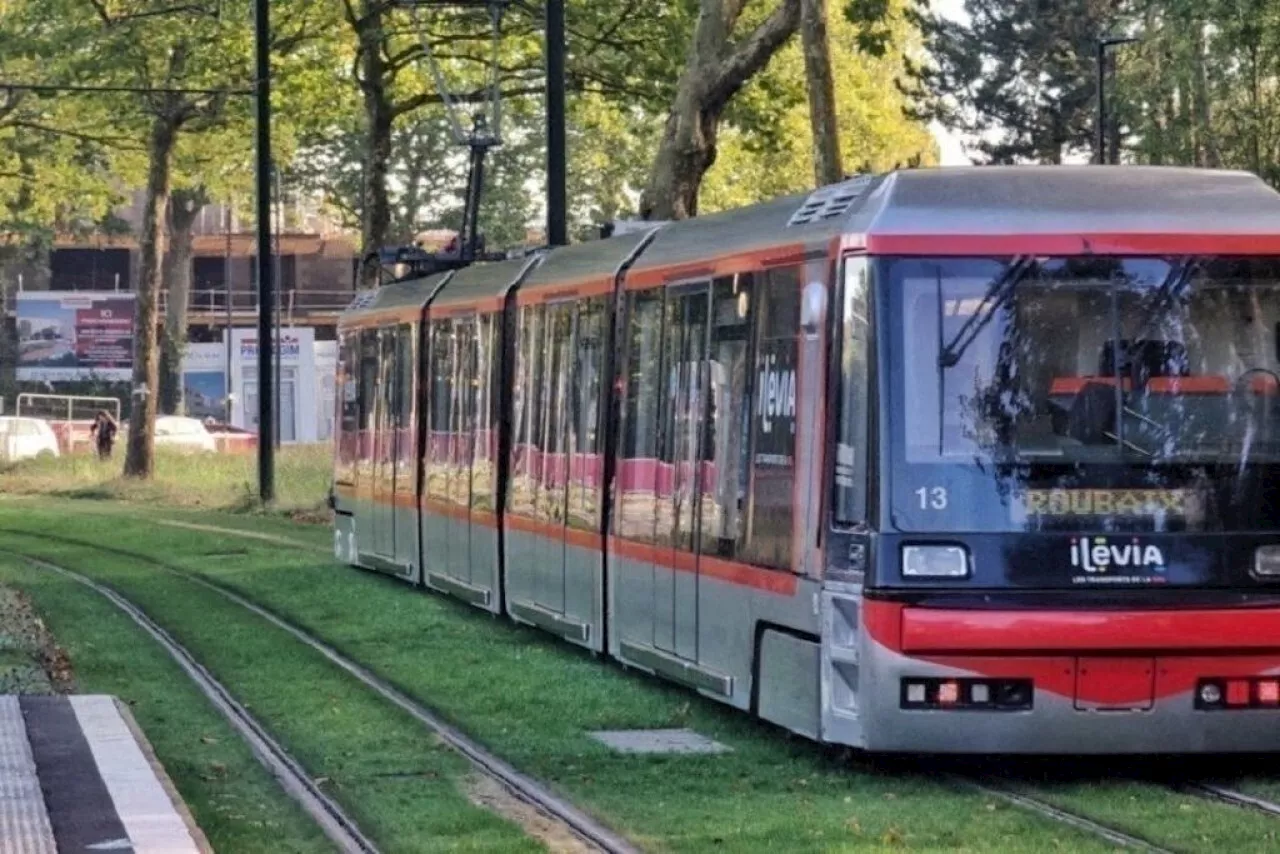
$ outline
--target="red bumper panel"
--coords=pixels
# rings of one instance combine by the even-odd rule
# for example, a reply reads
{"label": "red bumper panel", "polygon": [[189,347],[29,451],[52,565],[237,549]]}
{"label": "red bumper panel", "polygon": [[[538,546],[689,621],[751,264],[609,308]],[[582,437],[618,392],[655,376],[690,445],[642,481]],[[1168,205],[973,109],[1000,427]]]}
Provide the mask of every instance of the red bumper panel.
{"label": "red bumper panel", "polygon": [[1119,658],[1083,657],[1076,661],[1075,708],[1083,710],[1148,710],[1154,705],[1156,660],[1152,658]]}
{"label": "red bumper panel", "polygon": [[[1227,650],[1280,650],[1280,609],[1190,610],[1168,611],[995,611],[898,608],[901,614],[901,651],[908,653],[985,652],[1076,652],[1129,650],[1160,650],[1169,652]],[[875,621],[881,627],[886,620]]]}

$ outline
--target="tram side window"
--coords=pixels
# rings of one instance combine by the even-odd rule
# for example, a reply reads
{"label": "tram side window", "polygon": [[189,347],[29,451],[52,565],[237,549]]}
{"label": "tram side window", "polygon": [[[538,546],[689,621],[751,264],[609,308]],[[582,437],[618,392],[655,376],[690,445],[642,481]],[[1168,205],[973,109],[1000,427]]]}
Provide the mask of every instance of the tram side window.
{"label": "tram side window", "polygon": [[[413,370],[415,349],[414,326],[410,324],[400,324],[394,328],[396,357],[395,366],[396,396],[397,412],[394,425],[396,446],[395,451],[396,468],[400,472],[411,468],[414,448],[414,374]],[[412,493],[414,488],[412,479],[397,475],[396,492]]]}
{"label": "tram side window", "polygon": [[547,335],[544,345],[544,358],[547,366],[542,398],[544,434],[538,510],[538,519],[559,525],[565,521],[566,479],[569,449],[569,406],[572,377],[574,339],[573,304],[547,305]]}
{"label": "tram side window", "polygon": [[839,345],[841,389],[838,400],[838,433],[834,476],[836,522],[843,524],[854,524],[865,521],[867,509],[867,452],[869,408],[869,355],[868,312],[869,267],[865,258],[850,258],[845,261],[842,291],[843,306],[841,320],[842,331]]}
{"label": "tram side window", "polygon": [[794,507],[794,455],[796,435],[796,384],[800,299],[800,270],[795,267],[768,271],[757,305],[756,330],[757,339],[752,377],[755,384],[751,439],[749,514],[742,559],[754,564],[783,569],[791,567],[792,526]]}
{"label": "tram side window", "polygon": [[512,462],[508,501],[511,512],[532,519],[535,514],[537,475],[540,465],[541,429],[540,411],[544,306],[533,305],[520,308],[518,328],[516,375],[513,391],[513,423]]}
{"label": "tram side window", "polygon": [[360,349],[359,370],[358,411],[359,461],[368,463],[374,461],[375,435],[375,406],[378,393],[380,372],[380,344],[377,330],[369,329],[361,331],[359,342]]}
{"label": "tram side window", "polygon": [[449,497],[452,502],[461,506],[469,506],[471,494],[471,462],[473,455],[474,427],[474,398],[476,390],[474,385],[475,339],[475,318],[453,321],[451,341],[452,390],[450,428],[450,476]]}
{"label": "tram side window", "polygon": [[431,322],[430,368],[429,373],[430,383],[428,412],[426,469],[426,489],[429,496],[439,499],[447,498],[449,487],[449,460],[452,387],[452,321],[444,320]]}
{"label": "tram side window", "polygon": [[627,327],[625,389],[626,399],[623,415],[621,450],[616,478],[615,532],[620,536],[643,542],[654,540],[657,508],[658,432],[660,415],[662,410],[660,372],[661,365],[663,294],[659,290],[630,294]]}
{"label": "tram side window", "polygon": [[595,298],[579,304],[575,339],[573,375],[570,392],[569,420],[571,427],[567,521],[569,526],[589,530],[598,530],[603,472],[600,402],[605,356],[604,339],[606,311],[605,298]]}
{"label": "tram side window", "polygon": [[342,336],[339,349],[340,355],[339,372],[342,382],[339,403],[339,436],[337,453],[340,466],[340,478],[347,483],[353,475],[350,468],[357,458],[360,410],[359,391],[359,333],[347,333]]}
{"label": "tram side window", "polygon": [[474,347],[474,379],[471,385],[474,390],[470,403],[472,431],[471,494],[471,507],[492,512],[494,506],[496,443],[496,428],[493,418],[494,408],[493,403],[497,390],[494,374],[496,359],[496,327],[501,321],[501,315],[485,314],[477,317]]}
{"label": "tram side window", "polygon": [[701,506],[701,552],[725,558],[738,558],[742,542],[750,473],[751,373],[748,369],[750,354],[755,278],[751,273],[716,279],[712,289],[710,369],[708,395],[707,456]]}

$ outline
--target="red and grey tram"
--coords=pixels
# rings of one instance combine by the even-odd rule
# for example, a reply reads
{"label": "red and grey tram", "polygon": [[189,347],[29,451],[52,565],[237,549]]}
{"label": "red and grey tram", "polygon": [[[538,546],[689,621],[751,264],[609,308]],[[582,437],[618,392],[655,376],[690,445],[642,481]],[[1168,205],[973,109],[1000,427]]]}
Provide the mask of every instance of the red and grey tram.
{"label": "red and grey tram", "polygon": [[1280,747],[1280,195],[1248,173],[1145,167],[987,167],[906,171],[858,178],[806,195],[389,285],[360,295],[340,320],[339,431],[333,493],[336,555],[542,630],[815,739],[878,751],[1050,753],[1256,752]]}

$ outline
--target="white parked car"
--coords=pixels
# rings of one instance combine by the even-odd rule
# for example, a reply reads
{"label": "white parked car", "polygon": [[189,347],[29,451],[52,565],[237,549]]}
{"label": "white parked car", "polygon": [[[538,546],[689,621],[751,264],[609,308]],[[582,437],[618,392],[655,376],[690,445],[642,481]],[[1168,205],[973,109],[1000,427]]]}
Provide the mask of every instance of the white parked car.
{"label": "white parked car", "polygon": [[47,422],[41,419],[22,417],[0,417],[0,461],[10,462],[42,456],[51,456],[56,457],[60,455],[57,436]]}
{"label": "white parked car", "polygon": [[175,416],[161,416],[156,418],[155,429],[155,446],[206,452],[217,452],[217,443],[199,419]]}

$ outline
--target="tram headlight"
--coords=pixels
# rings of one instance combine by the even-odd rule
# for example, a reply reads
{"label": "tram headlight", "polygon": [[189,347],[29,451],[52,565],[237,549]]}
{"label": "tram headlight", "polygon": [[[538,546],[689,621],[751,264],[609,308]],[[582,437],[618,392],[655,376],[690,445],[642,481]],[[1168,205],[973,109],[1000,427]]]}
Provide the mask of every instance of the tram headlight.
{"label": "tram headlight", "polygon": [[903,547],[901,571],[904,577],[913,578],[967,578],[970,574],[971,566],[967,549],[961,546],[949,545],[916,545]]}
{"label": "tram headlight", "polygon": [[1280,545],[1266,545],[1258,548],[1255,553],[1255,560],[1252,572],[1255,578],[1270,580],[1280,580]]}

